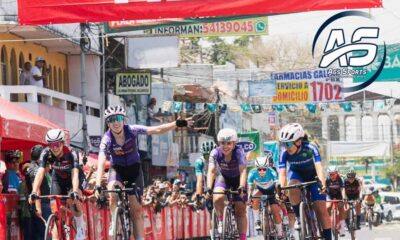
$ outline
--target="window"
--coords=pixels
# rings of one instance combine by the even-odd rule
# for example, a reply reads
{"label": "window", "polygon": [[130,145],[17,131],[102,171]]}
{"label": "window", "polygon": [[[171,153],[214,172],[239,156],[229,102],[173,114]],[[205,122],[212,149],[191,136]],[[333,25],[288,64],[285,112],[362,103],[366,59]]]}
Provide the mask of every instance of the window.
{"label": "window", "polygon": [[1,82],[4,86],[7,82],[7,54],[5,46],[4,45],[1,49],[1,78]]}

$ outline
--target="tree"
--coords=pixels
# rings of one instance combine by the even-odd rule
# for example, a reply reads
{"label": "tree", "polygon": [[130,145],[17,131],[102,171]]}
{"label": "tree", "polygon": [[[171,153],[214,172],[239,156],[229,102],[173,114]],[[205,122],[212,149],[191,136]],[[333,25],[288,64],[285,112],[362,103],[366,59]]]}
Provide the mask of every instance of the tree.
{"label": "tree", "polygon": [[209,37],[208,40],[212,45],[210,49],[210,60],[212,64],[223,65],[227,63],[225,62],[231,62],[234,58],[232,51],[232,45],[229,44],[225,42],[222,38],[218,37]]}

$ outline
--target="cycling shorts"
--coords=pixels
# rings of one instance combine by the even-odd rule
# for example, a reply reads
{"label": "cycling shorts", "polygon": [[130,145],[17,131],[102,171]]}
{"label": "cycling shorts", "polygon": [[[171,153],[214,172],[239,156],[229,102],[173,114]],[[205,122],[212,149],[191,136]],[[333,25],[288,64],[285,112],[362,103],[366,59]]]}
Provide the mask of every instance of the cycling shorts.
{"label": "cycling shorts", "polygon": [[[117,181],[121,183],[127,181],[128,184],[127,187],[130,187],[132,183],[135,183],[137,188],[137,192],[138,196],[142,196],[143,194],[144,181],[143,176],[143,172],[140,163],[134,163],[134,164],[126,166],[114,165],[111,166],[109,171],[109,175],[108,182]],[[128,195],[134,195],[135,193],[133,190],[132,192],[128,192]]]}
{"label": "cycling shorts", "polygon": [[[308,174],[295,172],[290,169],[288,171],[288,177],[289,181],[294,179],[299,181],[303,183],[304,182],[314,181],[315,179],[316,174],[315,170],[313,174],[307,173]],[[312,201],[326,201],[326,195],[319,192],[318,184],[316,183],[313,184],[309,186],[309,190],[311,194],[311,197]]]}
{"label": "cycling shorts", "polygon": [[[255,197],[255,196],[259,197],[263,195],[269,195],[267,196],[275,195],[275,194],[274,190],[268,190],[257,188],[253,191],[252,196]],[[277,204],[275,197],[273,198],[269,198],[268,201],[269,205]]]}
{"label": "cycling shorts", "polygon": [[359,194],[354,194],[356,195],[347,195],[348,200],[359,200]]}
{"label": "cycling shorts", "polygon": [[[224,176],[221,174],[217,176],[215,183],[215,187],[221,187],[225,189],[225,190],[230,189],[235,190],[239,187],[240,183],[240,176],[235,177],[233,178]],[[234,201],[247,201],[247,195],[246,193],[243,199],[239,196],[238,195],[234,195]]]}
{"label": "cycling shorts", "polygon": [[[72,189],[72,179],[70,178],[66,179],[60,178],[53,174],[52,177],[50,192],[51,195],[68,195],[69,193]],[[82,185],[85,177],[82,170],[80,168],[79,171],[79,188],[82,192],[83,190],[83,189]]]}

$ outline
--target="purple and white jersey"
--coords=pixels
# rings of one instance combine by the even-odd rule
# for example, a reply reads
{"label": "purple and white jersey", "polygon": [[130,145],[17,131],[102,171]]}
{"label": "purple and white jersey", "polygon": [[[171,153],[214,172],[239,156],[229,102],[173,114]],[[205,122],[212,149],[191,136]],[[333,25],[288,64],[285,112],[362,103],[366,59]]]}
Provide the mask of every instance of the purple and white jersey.
{"label": "purple and white jersey", "polygon": [[138,150],[137,142],[137,138],[138,134],[147,134],[147,127],[139,125],[124,125],[123,130],[125,134],[125,141],[122,146],[118,145],[110,129],[105,133],[101,141],[99,153],[110,154],[110,161],[111,165],[128,166],[140,162],[140,156]]}
{"label": "purple and white jersey", "polygon": [[234,178],[232,177],[236,177],[240,175],[239,166],[243,165],[245,166],[247,165],[245,157],[245,153],[241,147],[236,145],[234,149],[233,148],[232,156],[230,161],[225,161],[225,156],[222,151],[220,147],[218,147],[211,151],[209,161],[209,167],[211,167],[216,166],[219,173],[220,173],[224,176]]}

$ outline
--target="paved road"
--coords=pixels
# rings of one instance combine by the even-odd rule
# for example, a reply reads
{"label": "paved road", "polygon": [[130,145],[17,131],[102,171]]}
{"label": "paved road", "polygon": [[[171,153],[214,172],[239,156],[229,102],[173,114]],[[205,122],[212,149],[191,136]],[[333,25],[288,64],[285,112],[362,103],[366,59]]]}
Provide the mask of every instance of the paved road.
{"label": "paved road", "polygon": [[[382,223],[384,224],[379,226],[375,228],[374,228],[370,231],[366,226],[362,226],[361,230],[357,231],[356,235],[356,239],[365,240],[399,240],[400,238],[400,222],[392,222],[390,223]],[[345,237],[339,239],[344,240],[349,240],[351,239],[348,233]],[[254,240],[259,240],[264,239],[260,236],[256,237],[248,238]]]}

